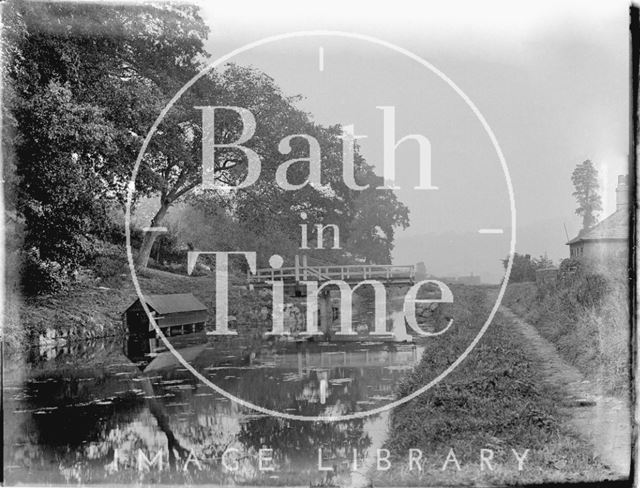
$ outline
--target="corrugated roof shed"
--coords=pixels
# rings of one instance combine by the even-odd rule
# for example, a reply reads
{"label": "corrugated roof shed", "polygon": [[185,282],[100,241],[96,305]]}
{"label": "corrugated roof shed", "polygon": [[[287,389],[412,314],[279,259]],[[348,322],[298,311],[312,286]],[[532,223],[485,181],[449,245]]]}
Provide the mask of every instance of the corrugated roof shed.
{"label": "corrugated roof shed", "polygon": [[619,210],[614,213],[589,230],[580,234],[566,244],[570,245],[582,241],[612,239],[629,239],[629,213],[625,210]]}
{"label": "corrugated roof shed", "polygon": [[145,296],[145,300],[148,305],[160,314],[199,311],[207,310],[207,307],[201,302],[191,293],[187,293],[185,294],[146,295]]}

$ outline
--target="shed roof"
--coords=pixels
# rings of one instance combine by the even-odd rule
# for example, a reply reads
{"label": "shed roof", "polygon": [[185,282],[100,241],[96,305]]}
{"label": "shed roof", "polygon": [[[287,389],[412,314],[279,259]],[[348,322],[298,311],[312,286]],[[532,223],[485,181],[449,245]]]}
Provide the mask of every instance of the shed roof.
{"label": "shed roof", "polygon": [[566,243],[569,245],[582,241],[617,239],[625,240],[629,238],[629,213],[625,210],[618,210],[592,228],[580,234]]}
{"label": "shed roof", "polygon": [[206,311],[207,307],[201,302],[191,293],[187,293],[185,294],[172,294],[150,295],[144,295],[145,302],[153,309],[160,314],[199,311]]}

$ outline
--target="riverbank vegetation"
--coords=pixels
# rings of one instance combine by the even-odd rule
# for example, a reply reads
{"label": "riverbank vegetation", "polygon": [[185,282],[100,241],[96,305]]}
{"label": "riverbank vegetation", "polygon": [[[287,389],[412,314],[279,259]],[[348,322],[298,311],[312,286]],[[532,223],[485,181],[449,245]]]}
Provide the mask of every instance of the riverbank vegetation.
{"label": "riverbank vegetation", "polygon": [[[12,355],[24,353],[28,347],[52,345],[56,343],[67,343],[101,337],[124,336],[121,313],[138,297],[128,271],[105,280],[85,271],[71,288],[59,293],[23,298],[15,295],[5,311],[4,336],[5,354]],[[137,278],[144,294],[193,293],[209,310],[208,323],[213,324],[215,320],[215,276],[203,273],[199,276],[189,276],[152,269],[138,271]],[[244,286],[233,285],[243,281],[243,276],[233,274],[229,291],[229,313],[232,327],[242,323],[250,329],[267,324],[271,309],[271,297],[267,294],[247,290]]]}
{"label": "riverbank vegetation", "polygon": [[[542,381],[520,337],[503,317],[498,314],[479,343],[453,372],[425,393],[393,410],[390,421],[390,436],[383,447],[390,450],[393,468],[386,472],[375,472],[374,486],[389,484],[415,486],[464,485],[468,483],[492,485],[601,480],[611,474],[592,456],[590,447],[562,426],[563,415],[557,405],[562,393],[554,390]],[[455,326],[445,336],[433,338],[428,342],[422,360],[399,388],[398,394],[403,397],[426,384],[460,355],[478,332],[489,311],[486,290],[480,287],[459,287],[453,290],[456,302],[454,309]],[[406,456],[411,448],[422,450],[422,473],[414,466],[410,471]],[[493,452],[493,470],[480,468],[480,453],[483,448]],[[449,462],[445,471],[441,470],[451,448],[462,469],[457,469],[454,462]],[[525,450],[530,449],[520,472],[512,448],[522,457]]]}
{"label": "riverbank vegetation", "polygon": [[[581,265],[579,261],[567,260],[560,269],[560,279],[556,284],[509,283],[503,303],[514,312],[536,327],[542,336],[554,344],[564,359],[575,366],[588,378],[598,385],[601,393],[629,399],[630,337],[629,292],[626,267],[621,264],[617,267],[612,262],[607,268]],[[571,267],[571,273],[565,273]]]}

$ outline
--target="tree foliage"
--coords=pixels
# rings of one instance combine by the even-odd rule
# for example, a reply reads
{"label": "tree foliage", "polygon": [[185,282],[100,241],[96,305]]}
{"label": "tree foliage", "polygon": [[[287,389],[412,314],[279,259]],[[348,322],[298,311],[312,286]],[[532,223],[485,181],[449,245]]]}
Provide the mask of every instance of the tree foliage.
{"label": "tree foliage", "polygon": [[[513,263],[509,279],[511,283],[534,281],[536,280],[536,270],[548,268],[553,266],[553,262],[545,255],[543,255],[538,258],[532,258],[530,254],[520,254],[516,252],[514,255]],[[502,262],[505,269],[507,268],[509,260],[507,256]]]}
{"label": "tree foliage", "polygon": [[597,221],[598,214],[602,209],[602,205],[601,198],[599,194],[598,171],[590,160],[587,160],[577,165],[572,174],[572,180],[575,190],[572,195],[577,199],[578,206],[575,213],[583,218],[583,231],[591,228]]}
{"label": "tree foliage", "polygon": [[[6,182],[14,213],[24,229],[22,248],[28,256],[43,263],[42,270],[55,269],[57,275],[69,274],[101,253],[100,241],[115,233],[109,215],[114,205],[124,205],[131,172],[143,140],[169,99],[203,68],[207,55],[203,44],[209,31],[194,6],[167,3],[130,5],[56,2],[31,2],[15,0],[3,12],[5,23],[3,115],[7,122],[3,127]],[[342,180],[342,127],[319,125],[295,105],[300,97],[284,95],[273,79],[256,69],[230,65],[202,76],[170,109],[149,142],[135,182],[135,197],[158,196],[160,203],[149,225],[161,226],[170,208],[189,196],[189,204],[199,206],[225,226],[211,229],[218,236],[224,234],[230,249],[257,250],[264,259],[274,253],[292,256],[300,245],[300,215],[304,211],[310,224],[309,241],[314,241],[314,223],[337,224],[341,231],[341,250],[331,251],[309,251],[335,261],[389,262],[396,227],[408,226],[408,210],[391,192],[375,190],[379,179],[361,155],[355,151],[355,173],[357,183],[370,183],[369,190],[353,191]],[[250,110],[258,122],[254,136],[245,145],[258,153],[262,161],[261,178],[243,192],[194,191],[202,182],[202,112],[198,106],[237,106]],[[297,191],[286,191],[275,184],[276,169],[285,160],[308,157],[309,143],[299,137],[291,141],[291,151],[284,157],[277,144],[291,134],[306,134],[315,138],[321,148],[322,186],[307,185]],[[217,180],[232,185],[244,179],[247,167],[243,153],[231,148],[216,151],[214,173]],[[216,113],[215,143],[234,143],[242,131],[239,117],[232,110]],[[138,265],[145,267],[158,234],[144,234],[138,253]],[[304,164],[294,164],[286,171],[289,182],[302,183],[309,173]]]}
{"label": "tree foliage", "polygon": [[[308,223],[307,239],[311,248],[306,254],[326,261],[338,263],[356,260],[383,264],[390,262],[395,228],[408,226],[408,210],[392,192],[374,189],[383,183],[356,149],[354,160],[357,185],[370,184],[366,190],[358,191],[349,188],[343,180],[341,127],[337,125],[325,127],[313,122],[310,116],[295,106],[299,98],[284,95],[273,79],[252,68],[230,65],[222,72],[213,74],[203,81],[214,89],[203,91],[196,86],[196,96],[208,95],[206,103],[213,106],[236,106],[250,109],[257,121],[256,134],[245,144],[259,155],[262,162],[260,178],[253,185],[223,197],[219,191],[198,189],[188,199],[190,204],[205,210],[209,216],[225,224],[225,228],[212,228],[207,248],[214,242],[235,240],[235,249],[257,250],[259,262],[266,263],[270,255],[277,253],[293,261],[293,254],[299,253],[302,223]],[[321,157],[321,186],[306,185],[296,190],[285,190],[276,184],[276,170],[286,160],[309,157],[308,143],[300,138],[291,140],[291,151],[285,156],[278,149],[280,140],[293,134],[311,135],[319,144]],[[246,176],[246,162],[242,153],[236,150],[216,151],[215,172],[217,180],[226,184],[237,185]],[[236,115],[216,120],[216,142],[235,142],[242,128]],[[324,235],[323,250],[316,249],[317,235],[315,224],[336,224],[340,231],[340,249],[332,250],[333,236],[328,230]],[[287,170],[287,180],[293,184],[302,184],[309,175],[308,164],[293,164]],[[187,142],[193,145],[193,154],[201,158],[200,112],[193,124],[194,137]],[[193,165],[186,188],[195,188],[201,180],[201,166]],[[157,226],[165,214],[162,209],[174,202],[161,198],[161,210],[151,223]],[[206,243],[193,243],[204,248]],[[220,220],[224,214],[225,223]]]}
{"label": "tree foliage", "polygon": [[[29,252],[34,249],[41,260],[59,265],[65,272],[71,272],[90,254],[94,230],[104,221],[107,207],[114,202],[123,202],[129,175],[142,139],[169,93],[178,89],[197,69],[207,29],[193,6],[167,4],[130,6],[110,4],[57,2],[53,3],[14,1],[4,8],[5,21],[12,26],[5,32],[4,53],[8,55],[3,71],[6,89],[3,95],[3,105],[10,124],[3,149],[16,176],[8,193],[15,198],[15,209],[25,225],[23,247]],[[154,190],[153,175],[143,171],[136,185],[141,194]]]}

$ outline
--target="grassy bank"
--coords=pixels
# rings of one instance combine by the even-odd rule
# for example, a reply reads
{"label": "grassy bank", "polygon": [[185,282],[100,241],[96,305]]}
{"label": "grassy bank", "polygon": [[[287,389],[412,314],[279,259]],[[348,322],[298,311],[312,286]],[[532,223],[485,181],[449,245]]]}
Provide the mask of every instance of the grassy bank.
{"label": "grassy bank", "polygon": [[575,366],[588,378],[598,385],[602,393],[626,398],[629,394],[629,331],[628,292],[624,281],[601,274],[578,273],[556,286],[539,288],[533,283],[515,283],[508,286],[503,303],[524,319],[535,326],[542,336],[554,344],[565,360]]}
{"label": "grassy bank", "polygon": [[[138,297],[129,274],[124,273],[102,281],[89,274],[82,278],[67,291],[56,294],[24,299],[16,292],[8,297],[3,332],[7,354],[18,353],[31,346],[38,345],[42,337],[54,337],[70,341],[123,334],[121,313]],[[213,324],[215,313],[215,279],[213,275],[189,276],[151,269],[137,273],[140,286],[144,294],[192,293],[209,308],[208,323]],[[230,319],[242,323],[253,325],[263,317],[265,307],[270,306],[270,298],[256,292],[250,292],[238,286],[231,286],[229,292]],[[232,277],[232,283],[239,281]]]}
{"label": "grassy bank", "polygon": [[[592,458],[590,448],[562,427],[562,418],[557,406],[560,393],[544,386],[529,358],[520,337],[498,316],[477,346],[457,369],[429,391],[393,411],[390,422],[390,436],[384,445],[392,454],[392,469],[386,472],[376,472],[375,485],[415,485],[510,484],[601,480],[609,475],[608,470]],[[447,334],[430,340],[421,362],[400,387],[400,394],[405,395],[425,384],[457,357],[477,333],[488,313],[485,291],[480,288],[463,287],[455,290],[454,326]],[[423,472],[408,469],[407,453],[412,448],[423,451]],[[480,469],[480,449],[491,449],[494,453],[493,471]],[[451,448],[461,466],[459,470],[450,462],[445,472],[441,469]],[[529,449],[523,470],[519,472],[512,448],[520,454]]]}

